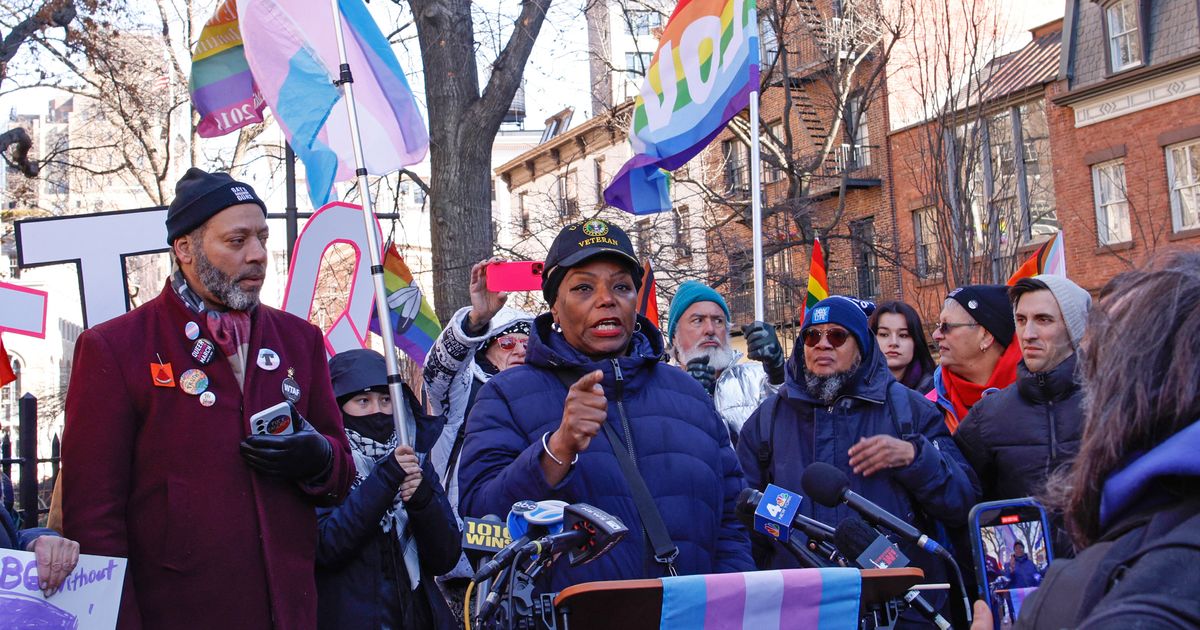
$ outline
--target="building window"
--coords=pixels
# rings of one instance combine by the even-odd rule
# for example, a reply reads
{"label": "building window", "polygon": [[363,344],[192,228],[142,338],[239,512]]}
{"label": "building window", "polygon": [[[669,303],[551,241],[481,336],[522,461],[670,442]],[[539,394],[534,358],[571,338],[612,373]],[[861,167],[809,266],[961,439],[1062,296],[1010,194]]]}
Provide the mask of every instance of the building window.
{"label": "building window", "polygon": [[941,272],[940,251],[936,221],[936,208],[930,207],[913,212],[913,222],[916,262],[916,275],[920,278],[927,278],[935,276]]}
{"label": "building window", "polygon": [[1059,232],[1061,228],[1057,219],[1048,122],[1046,116],[1044,99],[1020,105],[1019,112],[1022,135],[1022,154],[1025,184],[1029,208],[1030,237],[1034,240]]}
{"label": "building window", "polygon": [[[784,146],[783,136],[784,132],[782,121],[769,126],[770,135],[762,144],[763,153],[771,152],[772,147],[782,149]],[[764,183],[771,183],[780,181],[783,177],[783,169],[772,164],[769,160],[763,159],[760,166]],[[783,159],[775,156],[778,159]]]}
{"label": "building window", "polygon": [[1106,245],[1131,241],[1131,233],[1129,209],[1126,193],[1125,171],[1123,161],[1118,160],[1092,166],[1099,244]]}
{"label": "building window", "polygon": [[879,295],[879,283],[878,262],[875,249],[875,241],[874,220],[872,216],[864,219],[850,222],[850,228],[851,240],[857,279],[857,297],[865,299],[873,299]]}
{"label": "building window", "polygon": [[530,224],[530,216],[526,201],[527,193],[525,192],[518,193],[518,209],[521,232],[525,235],[529,235],[531,233]]}
{"label": "building window", "polygon": [[630,34],[636,36],[652,35],[656,29],[662,26],[662,14],[657,11],[644,9],[630,9],[627,14],[629,22],[628,26]]}
{"label": "building window", "polygon": [[724,140],[722,144],[723,166],[725,183],[727,192],[734,195],[749,195],[749,166],[748,147],[739,140]]}
{"label": "building window", "polygon": [[578,203],[578,180],[577,171],[571,169],[558,179],[558,209],[560,217],[565,219],[574,217],[578,212],[579,208]]}
{"label": "building window", "polygon": [[1139,30],[1138,7],[1138,0],[1120,0],[1106,9],[1106,18],[1110,57],[1112,71],[1116,72],[1139,65],[1141,61],[1141,39]]}
{"label": "building window", "polygon": [[1174,231],[1179,231],[1200,228],[1200,140],[1167,148],[1167,170]]}
{"label": "building window", "polygon": [[673,217],[674,247],[678,256],[683,257],[691,256],[692,252],[689,238],[690,222],[687,205],[672,209]]}
{"label": "building window", "polygon": [[643,80],[652,61],[653,53],[647,52],[633,52],[625,54],[626,73],[628,80],[636,85],[641,85]]}
{"label": "building window", "polygon": [[604,165],[604,159],[599,157],[594,160],[594,173],[596,205],[601,207],[607,205],[604,198],[605,180],[603,165]]}
{"label": "building window", "polygon": [[870,165],[868,116],[866,112],[866,98],[862,94],[849,99],[846,106],[846,115],[845,126],[847,131],[846,136],[849,141],[848,146],[843,148],[844,155],[843,160],[844,167],[848,170],[856,170]]}
{"label": "building window", "polygon": [[769,17],[760,12],[759,17],[759,33],[761,62],[761,66],[764,70],[773,67],[778,58],[780,46],[772,23]]}
{"label": "building window", "polygon": [[652,232],[651,227],[651,223],[649,219],[643,219],[638,221],[636,225],[637,237],[637,253],[639,260],[644,261],[650,259]]}

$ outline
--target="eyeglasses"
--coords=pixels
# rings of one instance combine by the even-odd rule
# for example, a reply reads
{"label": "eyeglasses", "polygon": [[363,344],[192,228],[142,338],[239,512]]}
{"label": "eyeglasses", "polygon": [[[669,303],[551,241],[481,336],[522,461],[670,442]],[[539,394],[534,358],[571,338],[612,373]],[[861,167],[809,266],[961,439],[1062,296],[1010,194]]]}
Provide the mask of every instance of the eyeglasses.
{"label": "eyeglasses", "polygon": [[940,322],[935,326],[935,330],[940,332],[943,335],[948,335],[951,330],[961,327],[976,327],[981,325],[977,323],[956,323]]}
{"label": "eyeglasses", "polygon": [[828,340],[829,344],[834,348],[838,348],[844,345],[851,334],[844,329],[838,328],[832,328],[825,330],[820,330],[813,328],[809,328],[803,332],[803,341],[806,346],[812,348],[817,346],[823,337]]}
{"label": "eyeglasses", "polygon": [[507,335],[497,339],[496,342],[502,350],[513,350],[519,343],[523,348],[527,348],[528,342],[528,338],[519,338],[511,335]]}

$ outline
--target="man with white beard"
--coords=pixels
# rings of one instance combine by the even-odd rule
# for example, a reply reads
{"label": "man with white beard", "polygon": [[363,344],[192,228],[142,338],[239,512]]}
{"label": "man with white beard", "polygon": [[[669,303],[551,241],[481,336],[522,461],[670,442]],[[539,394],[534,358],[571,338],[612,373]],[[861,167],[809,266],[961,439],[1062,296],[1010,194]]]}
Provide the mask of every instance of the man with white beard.
{"label": "man with white beard", "polygon": [[712,288],[698,281],[687,281],[680,285],[670,306],[667,334],[670,356],[713,396],[716,408],[728,426],[735,443],[743,423],[766,397],[776,392],[785,379],[783,349],[772,326],[764,322],[754,322],[743,327],[742,331],[747,344],[747,355],[753,362],[739,362],[741,355],[730,347],[729,334],[732,326],[728,307],[724,299]]}

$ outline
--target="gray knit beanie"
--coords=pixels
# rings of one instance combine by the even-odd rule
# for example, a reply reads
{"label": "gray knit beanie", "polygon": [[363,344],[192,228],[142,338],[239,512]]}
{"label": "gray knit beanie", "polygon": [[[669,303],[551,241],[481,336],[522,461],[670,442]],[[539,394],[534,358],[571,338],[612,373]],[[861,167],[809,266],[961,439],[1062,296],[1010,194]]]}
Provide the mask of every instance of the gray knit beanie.
{"label": "gray knit beanie", "polygon": [[1045,284],[1053,294],[1061,310],[1064,322],[1067,327],[1073,349],[1077,349],[1085,331],[1088,314],[1092,301],[1090,294],[1084,289],[1064,276],[1048,274],[1041,274],[1032,278]]}

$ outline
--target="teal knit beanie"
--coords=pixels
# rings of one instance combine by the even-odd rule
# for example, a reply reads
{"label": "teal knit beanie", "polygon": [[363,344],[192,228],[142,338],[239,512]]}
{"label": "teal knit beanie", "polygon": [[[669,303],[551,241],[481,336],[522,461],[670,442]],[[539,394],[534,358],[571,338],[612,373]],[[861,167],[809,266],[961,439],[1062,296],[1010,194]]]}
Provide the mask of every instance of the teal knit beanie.
{"label": "teal knit beanie", "polygon": [[669,308],[667,335],[668,340],[672,342],[678,321],[689,307],[698,302],[710,301],[719,305],[725,315],[727,322],[730,318],[730,311],[725,301],[720,294],[710,287],[698,281],[692,280],[681,283]]}

